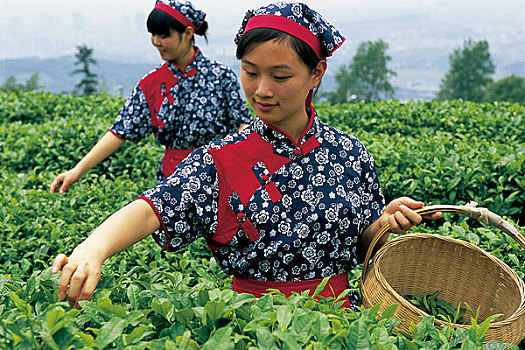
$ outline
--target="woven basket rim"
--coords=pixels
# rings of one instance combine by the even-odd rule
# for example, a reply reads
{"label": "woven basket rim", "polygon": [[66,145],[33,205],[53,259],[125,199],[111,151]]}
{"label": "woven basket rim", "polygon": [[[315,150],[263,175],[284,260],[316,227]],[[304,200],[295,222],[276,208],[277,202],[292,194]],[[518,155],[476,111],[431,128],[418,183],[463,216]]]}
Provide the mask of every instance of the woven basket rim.
{"label": "woven basket rim", "polygon": [[[497,328],[508,325],[512,321],[522,316],[525,312],[525,283],[517,274],[514,270],[501,260],[475,245],[469,242],[450,237],[426,233],[409,233],[397,237],[387,242],[375,255],[374,261],[370,267],[370,272],[374,274],[381,285],[386,290],[402,305],[418,316],[432,316],[418,308],[402,296],[392,287],[381,273],[379,266],[380,261],[382,256],[387,253],[389,248],[403,241],[414,239],[433,239],[445,241],[455,244],[461,244],[482,254],[498,265],[507,273],[511,275],[513,281],[517,281],[517,286],[520,293],[520,303],[517,309],[509,316],[499,321],[491,322],[490,328]],[[442,325],[451,325],[455,327],[466,328],[470,327],[470,324],[464,325],[448,322],[435,318],[435,322]]]}

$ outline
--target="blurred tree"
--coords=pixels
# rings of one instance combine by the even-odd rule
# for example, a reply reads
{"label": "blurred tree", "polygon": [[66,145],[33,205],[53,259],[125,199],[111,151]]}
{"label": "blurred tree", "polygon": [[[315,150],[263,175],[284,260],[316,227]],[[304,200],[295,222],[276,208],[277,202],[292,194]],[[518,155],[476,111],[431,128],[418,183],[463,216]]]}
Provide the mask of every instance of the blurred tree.
{"label": "blurred tree", "polygon": [[5,81],[3,85],[2,85],[0,89],[3,91],[10,91],[8,92],[15,91],[21,91],[22,85],[18,83],[17,82],[15,77],[13,76],[9,76]]}
{"label": "blurred tree", "polygon": [[33,73],[30,77],[26,82],[24,87],[24,91],[32,91],[41,88],[41,87],[38,82],[39,80],[39,73]]}
{"label": "blurred tree", "polygon": [[514,75],[510,75],[487,86],[484,100],[490,102],[501,101],[505,101],[519,103],[525,103],[525,78],[521,77],[518,77]]}
{"label": "blurred tree", "polygon": [[14,76],[10,76],[7,78],[2,86],[0,86],[0,90],[5,91],[19,91],[24,92],[36,90],[43,87],[38,84],[39,78],[39,73],[33,73],[28,80],[24,84],[18,83]]}
{"label": "blurred tree", "polygon": [[438,100],[461,99],[478,102],[483,99],[485,93],[484,88],[493,81],[490,76],[494,73],[495,67],[489,52],[489,45],[486,40],[474,41],[470,38],[464,42],[463,48],[456,48],[449,57],[450,65],[450,69],[442,81],[440,86],[440,90],[437,95]]}
{"label": "blurred tree", "polygon": [[98,82],[98,86],[97,90],[99,94],[108,94],[109,92],[109,87],[107,81],[104,79],[103,79]]}
{"label": "blurred tree", "polygon": [[382,40],[374,41],[366,41],[358,46],[357,51],[348,67],[344,65],[340,67],[338,72],[335,77],[338,86],[335,92],[331,92],[326,94],[330,103],[356,102],[362,101],[369,102],[373,100],[377,100],[393,97],[394,89],[388,81],[392,76],[396,76],[395,72],[387,68],[387,64],[392,58],[386,54],[388,48],[388,44]]}
{"label": "blurred tree", "polygon": [[97,90],[98,84],[97,75],[90,71],[90,65],[96,65],[97,63],[93,57],[93,49],[88,47],[85,45],[77,46],[77,52],[75,55],[76,59],[75,66],[82,66],[73,71],[70,75],[79,74],[83,74],[84,76],[81,80],[75,87],[75,91],[81,95],[91,95],[98,91]]}

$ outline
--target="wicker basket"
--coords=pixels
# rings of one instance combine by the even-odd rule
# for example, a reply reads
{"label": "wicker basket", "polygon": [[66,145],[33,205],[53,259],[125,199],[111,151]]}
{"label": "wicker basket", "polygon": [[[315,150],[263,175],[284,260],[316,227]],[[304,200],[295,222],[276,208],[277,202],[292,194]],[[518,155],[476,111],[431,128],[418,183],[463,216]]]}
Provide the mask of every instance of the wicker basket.
{"label": "wicker basket", "polygon": [[[480,309],[479,322],[492,314],[504,314],[497,321],[492,323],[486,335],[485,341],[499,341],[517,345],[525,336],[525,284],[512,269],[500,260],[472,244],[451,238],[428,234],[409,234],[398,237],[386,243],[376,254],[372,263],[368,264],[375,246],[379,240],[390,228],[388,224],[381,228],[370,244],[365,260],[361,282],[363,305],[369,307],[381,303],[381,311],[391,304],[400,304],[394,316],[405,320],[398,328],[407,332],[411,322],[418,323],[421,316],[429,316],[403,298],[404,295],[419,295],[442,290],[439,297],[456,306],[461,302],[466,302],[474,310]],[[484,208],[477,208],[472,205],[463,206],[438,205],[425,207],[415,211],[422,215],[440,212],[454,213],[474,218],[498,228],[512,237],[525,249],[525,239],[514,226],[497,215]],[[444,325],[449,323],[436,319],[436,325]],[[467,328],[468,325],[453,324],[453,326]]]}

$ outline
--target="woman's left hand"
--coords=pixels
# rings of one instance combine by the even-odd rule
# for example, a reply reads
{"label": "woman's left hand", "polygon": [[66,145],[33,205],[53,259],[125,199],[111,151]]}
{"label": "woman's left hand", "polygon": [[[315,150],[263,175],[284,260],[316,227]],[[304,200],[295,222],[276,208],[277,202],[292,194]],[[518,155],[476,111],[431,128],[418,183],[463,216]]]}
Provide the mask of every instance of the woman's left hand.
{"label": "woman's left hand", "polygon": [[433,220],[439,219],[443,214],[440,212],[422,216],[413,210],[423,207],[424,203],[408,197],[401,197],[391,201],[387,206],[379,219],[379,223],[381,227],[388,222],[392,233],[401,234],[409,230],[413,226],[420,224],[423,218]]}

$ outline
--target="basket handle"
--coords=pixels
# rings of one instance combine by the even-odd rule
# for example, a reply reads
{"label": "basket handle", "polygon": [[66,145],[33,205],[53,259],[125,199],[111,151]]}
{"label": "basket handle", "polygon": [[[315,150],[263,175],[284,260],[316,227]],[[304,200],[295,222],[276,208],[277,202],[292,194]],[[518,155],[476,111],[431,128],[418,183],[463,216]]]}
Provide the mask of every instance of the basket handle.
{"label": "basket handle", "polygon": [[[496,227],[510,236],[516,241],[525,249],[525,239],[517,229],[513,225],[496,214],[483,207],[476,207],[477,203],[472,202],[468,204],[460,206],[450,205],[436,205],[426,206],[415,210],[413,210],[421,215],[432,214],[437,212],[454,213],[476,219],[481,222]],[[365,277],[368,272],[369,262],[372,256],[373,250],[377,243],[390,228],[388,222],[380,228],[373,238],[368,248],[364,262],[361,278],[361,289],[363,286]]]}

